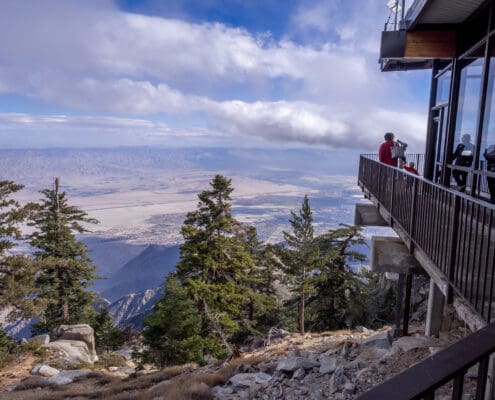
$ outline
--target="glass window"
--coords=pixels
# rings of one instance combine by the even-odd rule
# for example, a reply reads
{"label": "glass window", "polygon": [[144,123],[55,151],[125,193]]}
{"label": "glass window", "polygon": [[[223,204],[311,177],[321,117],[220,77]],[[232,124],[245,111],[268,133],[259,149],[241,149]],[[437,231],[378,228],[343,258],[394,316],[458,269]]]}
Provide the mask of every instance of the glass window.
{"label": "glass window", "polygon": [[[480,153],[480,164],[479,169],[491,172],[495,172],[495,88],[495,47],[493,44],[490,50],[489,67],[487,83],[487,94],[485,106],[485,111],[482,134]],[[495,178],[490,177],[488,178],[482,178],[481,190],[490,194],[491,201],[495,203]]]}
{"label": "glass window", "polygon": [[[477,126],[484,61],[484,46],[481,46],[470,55],[460,60],[460,65],[461,69],[460,73],[459,94],[457,109],[457,117],[455,127],[454,146],[453,146],[451,158],[454,165],[465,168],[471,168],[474,160]],[[453,170],[452,175],[453,181],[459,190],[464,191],[471,183],[470,174],[463,170]]]}
{"label": "glass window", "polygon": [[437,78],[437,84],[436,105],[449,102],[449,99],[451,79],[451,69],[445,71],[441,76]]}
{"label": "glass window", "polygon": [[481,144],[481,154],[480,159],[483,159],[484,150],[491,145],[495,145],[495,72],[495,50],[492,46],[488,76],[487,87],[487,94],[485,106],[485,111]]}
{"label": "glass window", "polygon": [[[465,152],[471,152],[474,156],[474,145],[476,142],[476,137],[477,123],[481,90],[482,76],[484,61],[483,54],[483,50],[480,49],[471,56],[466,58],[461,61],[463,65],[461,71],[457,112],[454,146],[454,157],[460,155],[455,153],[460,151],[460,144]],[[470,166],[468,158],[465,155],[463,166]],[[459,164],[454,161],[454,164]]]}

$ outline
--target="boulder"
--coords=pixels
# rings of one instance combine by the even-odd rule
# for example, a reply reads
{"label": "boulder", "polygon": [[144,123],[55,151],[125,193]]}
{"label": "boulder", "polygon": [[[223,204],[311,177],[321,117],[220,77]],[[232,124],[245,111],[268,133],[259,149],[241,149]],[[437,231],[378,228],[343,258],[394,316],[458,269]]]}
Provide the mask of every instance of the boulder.
{"label": "boulder", "polygon": [[92,363],[98,360],[95,348],[95,341],[94,332],[93,328],[86,324],[79,324],[75,325],[62,325],[54,329],[52,333],[52,336],[57,339],[79,341],[85,342],[87,346],[89,352],[90,358]]}
{"label": "boulder", "polygon": [[267,384],[271,379],[272,378],[271,375],[261,372],[257,373],[255,373],[254,379],[256,383],[261,384]]}
{"label": "boulder", "polygon": [[261,372],[259,373],[243,373],[232,376],[229,380],[235,391],[242,390],[253,387],[258,384],[267,384],[271,380],[271,376],[267,374]]}
{"label": "boulder", "polygon": [[55,385],[65,385],[73,382],[77,378],[87,375],[92,372],[88,370],[65,370],[47,379],[49,383]]}
{"label": "boulder", "polygon": [[323,355],[320,359],[320,371],[319,369],[320,374],[324,374],[333,373],[336,369],[338,366],[342,364],[342,361],[336,357],[329,356]]}
{"label": "boulder", "polygon": [[343,366],[339,366],[335,371],[332,376],[330,380],[330,392],[333,393],[339,391],[342,386],[347,382],[347,378],[344,373],[344,369]]}
{"label": "boulder", "polygon": [[361,342],[361,347],[371,347],[378,348],[386,350],[389,350],[391,347],[391,339],[390,334],[387,330],[387,332],[383,332],[369,337],[365,339]]}
{"label": "boulder", "polygon": [[243,390],[251,387],[255,385],[256,384],[254,378],[255,373],[241,373],[233,376],[229,379],[229,381],[233,387],[234,391]]}
{"label": "boulder", "polygon": [[49,365],[43,364],[37,364],[32,368],[31,373],[33,375],[39,375],[45,377],[50,377],[55,375],[59,373],[60,372],[58,369],[50,367]]}
{"label": "boulder", "polygon": [[419,348],[427,348],[431,347],[433,343],[432,339],[427,337],[421,336],[416,337],[410,336],[401,337],[394,342],[393,347],[397,348],[404,352],[407,352]]}
{"label": "boulder", "polygon": [[47,334],[41,334],[43,335],[38,335],[30,338],[26,340],[30,343],[37,343],[41,348],[41,346],[49,343],[50,341],[50,336]]}
{"label": "boulder", "polygon": [[306,358],[302,357],[289,357],[278,362],[276,371],[293,372],[300,368],[306,369],[310,369],[315,367],[319,367],[320,365],[318,362],[310,360]]}
{"label": "boulder", "polygon": [[94,359],[91,356],[86,343],[82,341],[72,340],[56,340],[58,341],[53,341],[43,346],[43,347],[48,349],[52,353],[59,357],[61,364],[69,366],[83,363],[92,364]]}

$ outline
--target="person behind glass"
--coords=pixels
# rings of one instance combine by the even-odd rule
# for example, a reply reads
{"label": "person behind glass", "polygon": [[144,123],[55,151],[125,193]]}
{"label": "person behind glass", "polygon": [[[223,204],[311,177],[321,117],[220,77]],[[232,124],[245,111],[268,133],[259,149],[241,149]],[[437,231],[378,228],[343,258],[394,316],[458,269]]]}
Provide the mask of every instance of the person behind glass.
{"label": "person behind glass", "polygon": [[[486,170],[489,172],[495,173],[495,144],[487,147],[484,152],[484,156],[486,161]],[[490,202],[495,204],[495,177],[491,177],[487,176],[488,187],[490,194]]]}
{"label": "person behind glass", "polygon": [[[474,154],[474,146],[471,142],[471,137],[468,133],[461,136],[461,143],[458,144],[455,151],[453,155],[454,165],[464,167],[469,167],[472,165]],[[454,179],[455,180],[460,192],[464,192],[466,188],[467,178],[468,173],[465,171],[453,170],[452,174]]]}
{"label": "person behind glass", "polygon": [[394,145],[394,134],[388,131],[384,136],[385,142],[380,145],[379,152],[379,161],[390,166],[397,167],[398,163],[397,158],[392,158],[392,148]]}

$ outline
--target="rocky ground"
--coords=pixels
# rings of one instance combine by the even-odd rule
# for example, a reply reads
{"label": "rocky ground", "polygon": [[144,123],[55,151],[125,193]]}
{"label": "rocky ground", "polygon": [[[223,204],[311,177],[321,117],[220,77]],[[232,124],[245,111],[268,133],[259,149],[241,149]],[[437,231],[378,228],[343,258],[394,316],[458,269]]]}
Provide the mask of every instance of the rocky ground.
{"label": "rocky ground", "polygon": [[[100,361],[90,367],[62,370],[53,369],[46,361],[42,364],[32,355],[10,365],[0,371],[0,399],[51,399],[152,399],[156,400],[207,399],[233,400],[244,399],[351,399],[468,334],[464,329],[459,328],[440,333],[440,338],[427,338],[421,335],[424,327],[418,325],[411,327],[411,336],[391,340],[390,328],[374,331],[362,328],[352,331],[339,331],[301,336],[280,331],[268,339],[257,348],[228,363],[217,364],[213,363],[203,367],[192,365],[168,368],[162,371],[147,371],[135,373],[126,351],[115,354],[100,356]],[[475,370],[469,376],[476,378]]]}

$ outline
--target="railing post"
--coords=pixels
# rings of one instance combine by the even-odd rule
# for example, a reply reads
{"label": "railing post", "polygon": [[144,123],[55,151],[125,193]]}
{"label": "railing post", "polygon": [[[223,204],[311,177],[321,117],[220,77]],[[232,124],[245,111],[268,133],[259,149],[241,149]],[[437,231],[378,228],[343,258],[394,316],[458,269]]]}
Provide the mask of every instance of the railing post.
{"label": "railing post", "polygon": [[412,202],[411,207],[410,224],[409,228],[410,238],[414,240],[414,237],[416,213],[417,191],[418,179],[414,178],[412,192]]}
{"label": "railing post", "polygon": [[394,191],[396,176],[396,168],[393,169],[392,177],[392,181],[390,199],[390,210],[391,218],[394,214]]}
{"label": "railing post", "polygon": [[459,195],[454,195],[454,204],[451,219],[453,223],[452,230],[452,240],[450,241],[449,260],[449,264],[448,277],[449,283],[447,296],[447,300],[448,304],[452,304],[453,298],[452,286],[453,284],[455,271],[457,251],[458,250],[457,246],[459,230],[460,218],[459,214],[460,210],[460,205],[461,199]]}

